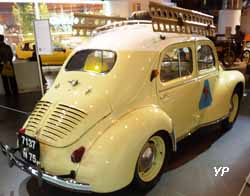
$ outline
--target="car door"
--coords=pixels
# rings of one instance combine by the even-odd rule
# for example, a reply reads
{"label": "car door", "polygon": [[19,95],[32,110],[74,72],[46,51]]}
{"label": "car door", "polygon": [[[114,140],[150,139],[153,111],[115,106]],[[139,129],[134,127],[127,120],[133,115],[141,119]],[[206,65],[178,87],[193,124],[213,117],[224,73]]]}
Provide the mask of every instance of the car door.
{"label": "car door", "polygon": [[160,60],[160,76],[157,80],[157,87],[158,97],[159,103],[162,109],[172,118],[177,137],[178,138],[182,137],[189,133],[192,129],[198,125],[199,121],[199,116],[198,103],[199,99],[197,89],[198,89],[197,76],[197,66],[195,66],[195,42],[184,42],[184,43],[172,45],[168,47],[162,52]]}
{"label": "car door", "polygon": [[55,46],[54,51],[54,63],[57,64],[63,64],[66,57],[66,49],[62,47],[58,46]]}
{"label": "car door", "polygon": [[200,98],[199,102],[200,118],[200,124],[204,124],[216,120],[217,116],[216,118],[217,113],[213,111],[215,99],[215,93],[217,81],[219,78],[219,70],[217,57],[215,55],[215,49],[213,45],[210,41],[198,41],[196,44],[197,56],[198,78],[199,84]]}

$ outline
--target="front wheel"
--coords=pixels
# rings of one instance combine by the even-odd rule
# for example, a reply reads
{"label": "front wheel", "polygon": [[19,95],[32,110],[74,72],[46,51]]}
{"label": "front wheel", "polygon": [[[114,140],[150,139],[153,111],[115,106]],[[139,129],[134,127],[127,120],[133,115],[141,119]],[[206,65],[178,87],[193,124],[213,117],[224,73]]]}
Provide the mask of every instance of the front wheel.
{"label": "front wheel", "polygon": [[156,134],[151,137],[145,144],[140,153],[137,163],[134,178],[132,183],[138,190],[145,191],[149,190],[159,181],[169,157],[171,152],[170,143],[167,139],[165,139],[164,135],[160,133],[161,134]]}
{"label": "front wheel", "polygon": [[247,50],[243,52],[242,57],[242,61],[246,63],[246,64],[250,63],[250,51]]}
{"label": "front wheel", "polygon": [[234,62],[236,57],[234,56],[236,56],[233,50],[229,49],[226,49],[223,53],[223,58],[222,62],[225,67],[229,67],[233,65],[233,61]]}
{"label": "front wheel", "polygon": [[226,131],[231,129],[233,126],[237,118],[239,112],[240,100],[240,95],[237,89],[236,89],[233,94],[231,98],[230,109],[229,115],[228,118],[223,121],[222,124],[223,127]]}

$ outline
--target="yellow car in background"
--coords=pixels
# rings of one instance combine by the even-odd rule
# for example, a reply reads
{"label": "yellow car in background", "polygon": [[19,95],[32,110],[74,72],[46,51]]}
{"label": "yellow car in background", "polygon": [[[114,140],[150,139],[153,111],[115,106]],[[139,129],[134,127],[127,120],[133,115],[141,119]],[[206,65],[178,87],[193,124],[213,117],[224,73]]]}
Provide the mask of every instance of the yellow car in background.
{"label": "yellow car in background", "polygon": [[24,60],[28,59],[32,57],[32,54],[34,50],[33,49],[34,41],[25,41],[20,43],[19,43],[16,48],[16,55],[18,59],[22,59]]}
{"label": "yellow car in background", "polygon": [[[44,65],[62,65],[67,57],[68,57],[72,50],[73,49],[67,48],[66,48],[63,46],[58,44],[54,44],[53,47],[53,54],[49,55],[41,55],[42,63]],[[18,59],[29,60],[34,52],[34,45],[35,45],[34,41],[26,41],[19,43],[16,49],[16,55]]]}

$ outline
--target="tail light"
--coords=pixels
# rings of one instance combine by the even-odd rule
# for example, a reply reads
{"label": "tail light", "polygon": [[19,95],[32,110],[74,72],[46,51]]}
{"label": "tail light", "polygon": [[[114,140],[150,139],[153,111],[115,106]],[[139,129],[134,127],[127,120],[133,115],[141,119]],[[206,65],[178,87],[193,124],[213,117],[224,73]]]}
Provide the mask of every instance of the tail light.
{"label": "tail light", "polygon": [[25,134],[26,129],[24,128],[20,128],[22,129],[19,129],[18,133],[22,135]]}
{"label": "tail light", "polygon": [[74,163],[79,163],[81,161],[83,156],[85,152],[85,148],[84,147],[80,147],[80,148],[74,151],[71,155],[71,161]]}

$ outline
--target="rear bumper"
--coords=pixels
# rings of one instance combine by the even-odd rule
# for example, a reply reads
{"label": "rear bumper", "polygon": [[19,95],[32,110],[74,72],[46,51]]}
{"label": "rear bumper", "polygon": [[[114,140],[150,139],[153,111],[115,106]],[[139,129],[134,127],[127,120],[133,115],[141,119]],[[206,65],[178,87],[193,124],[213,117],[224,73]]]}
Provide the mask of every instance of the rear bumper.
{"label": "rear bumper", "polygon": [[39,166],[33,166],[28,163],[15,155],[18,150],[19,149],[14,149],[10,147],[7,145],[5,145],[0,142],[0,149],[7,158],[8,159],[8,163],[10,167],[16,166],[17,167],[23,171],[37,178],[38,178],[39,182],[45,181],[48,183],[61,188],[73,191],[82,192],[92,192],[91,186],[88,184],[84,184],[76,182],[74,179],[67,178],[63,178],[59,176],[54,176],[47,173],[41,170]]}

